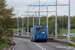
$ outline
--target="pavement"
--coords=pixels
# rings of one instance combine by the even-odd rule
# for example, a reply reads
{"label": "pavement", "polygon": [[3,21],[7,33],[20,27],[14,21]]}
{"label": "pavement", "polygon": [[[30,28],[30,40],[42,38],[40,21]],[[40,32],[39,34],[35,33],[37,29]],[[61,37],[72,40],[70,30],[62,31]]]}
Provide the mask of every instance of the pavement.
{"label": "pavement", "polygon": [[74,50],[74,48],[65,46],[57,43],[51,42],[31,42],[29,38],[22,38],[14,37],[14,40],[13,40],[16,44],[13,50]]}

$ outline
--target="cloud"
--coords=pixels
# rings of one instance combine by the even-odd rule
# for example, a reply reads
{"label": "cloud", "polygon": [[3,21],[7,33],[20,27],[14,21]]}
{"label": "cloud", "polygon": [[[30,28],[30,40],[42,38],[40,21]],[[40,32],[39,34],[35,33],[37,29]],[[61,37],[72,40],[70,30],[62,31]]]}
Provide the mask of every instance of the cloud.
{"label": "cloud", "polygon": [[[15,14],[17,12],[17,10],[19,10],[19,15],[21,15],[25,13],[25,11],[27,11],[27,5],[32,4],[34,5],[34,4],[39,4],[39,0],[6,0],[7,1],[8,7],[15,7],[15,11],[14,11]],[[63,7],[58,7],[58,15],[68,15],[68,6],[67,7],[63,6]],[[74,13],[75,13],[75,0],[70,0],[71,1],[71,16],[75,15]],[[45,4],[46,3],[47,6],[48,4],[50,5],[50,4],[54,4],[55,3],[55,0],[51,1],[51,0],[48,0],[48,1],[47,0],[40,0],[40,2],[41,4]],[[58,4],[68,4],[68,2],[69,0],[58,0]],[[36,10],[39,10],[39,7],[30,7],[30,9],[29,9],[31,12],[32,10],[36,11]],[[51,10],[55,11],[55,7],[49,7],[49,11]],[[55,15],[56,14],[51,12],[51,13],[49,12],[49,15]],[[42,12],[43,10],[46,11],[46,9],[43,9],[42,7],[40,8]],[[41,15],[46,14],[46,13],[41,13]],[[33,13],[30,13],[33,14]],[[33,8],[35,8],[33,9]],[[47,2],[47,3],[46,2]]]}

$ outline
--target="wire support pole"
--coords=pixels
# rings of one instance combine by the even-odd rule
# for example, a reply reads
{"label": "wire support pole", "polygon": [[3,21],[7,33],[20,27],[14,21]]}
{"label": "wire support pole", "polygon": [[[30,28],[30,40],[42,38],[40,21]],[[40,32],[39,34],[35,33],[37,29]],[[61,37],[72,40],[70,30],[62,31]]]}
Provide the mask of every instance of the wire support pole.
{"label": "wire support pole", "polygon": [[33,15],[33,29],[34,27],[34,13]]}
{"label": "wire support pole", "polygon": [[40,0],[39,1],[39,26],[40,24]]}
{"label": "wire support pole", "polygon": [[47,8],[47,34],[48,32],[48,6]]}
{"label": "wire support pole", "polygon": [[68,16],[69,14],[68,19],[68,40],[70,40],[70,0],[69,1],[69,12]]}
{"label": "wire support pole", "polygon": [[17,18],[17,35],[19,35],[19,16],[18,18],[19,14],[19,11],[17,10],[18,15]]}
{"label": "wire support pole", "polygon": [[28,11],[27,22],[27,36],[29,36],[29,5],[28,7]]}
{"label": "wire support pole", "polygon": [[57,0],[56,1],[56,12],[55,23],[55,37],[57,40]]}
{"label": "wire support pole", "polygon": [[23,17],[22,19],[22,37],[23,35]]}

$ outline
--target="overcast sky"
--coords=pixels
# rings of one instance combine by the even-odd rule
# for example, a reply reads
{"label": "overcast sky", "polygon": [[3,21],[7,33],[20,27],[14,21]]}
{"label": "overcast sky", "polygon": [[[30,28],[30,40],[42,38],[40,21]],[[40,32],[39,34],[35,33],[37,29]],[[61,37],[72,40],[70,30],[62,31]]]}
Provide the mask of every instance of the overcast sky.
{"label": "overcast sky", "polygon": [[[6,2],[9,8],[10,7],[15,7],[14,13],[17,13],[17,9],[18,11],[19,16],[23,15],[27,15],[28,14],[24,12],[27,11],[27,5],[38,5],[39,4],[39,0],[6,0]],[[62,7],[58,7],[58,15],[68,15],[68,6],[60,6]],[[53,4],[51,5],[55,4],[55,1],[57,0],[40,0],[41,5],[48,5]],[[75,15],[75,0],[70,0],[71,2],[71,13],[70,11],[72,17],[73,16]],[[39,11],[39,7],[34,6],[36,7],[32,6],[30,8],[29,6],[29,11]],[[58,0],[58,4],[68,4],[69,2],[69,0]],[[51,6],[47,8],[49,9],[47,10],[51,11],[55,11],[55,7],[52,6],[51,8]],[[46,11],[47,9],[46,8],[47,6],[43,7],[41,7],[40,11]],[[55,15],[55,12],[50,12],[48,13],[50,17],[50,15]],[[41,12],[41,15],[47,15],[47,12]],[[35,13],[30,13],[30,15],[33,15]],[[37,13],[37,15],[38,15],[38,14]]]}

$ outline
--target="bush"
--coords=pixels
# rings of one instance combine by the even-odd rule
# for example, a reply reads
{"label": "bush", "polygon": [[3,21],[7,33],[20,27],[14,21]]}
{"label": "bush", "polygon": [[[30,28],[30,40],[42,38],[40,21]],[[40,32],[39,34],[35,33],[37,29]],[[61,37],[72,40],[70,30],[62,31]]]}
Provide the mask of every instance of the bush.
{"label": "bush", "polygon": [[0,40],[4,34],[4,32],[3,28],[0,27]]}
{"label": "bush", "polygon": [[[30,28],[34,27],[33,26],[32,22],[30,25],[29,23],[29,31],[30,33]],[[26,28],[26,33],[27,31],[27,26]]]}
{"label": "bush", "polygon": [[6,44],[1,44],[0,46],[0,50],[1,50],[6,46],[8,45]]}
{"label": "bush", "polygon": [[2,43],[3,42],[0,42],[0,46]]}
{"label": "bush", "polygon": [[71,37],[71,39],[74,43],[75,41],[75,37]]}

